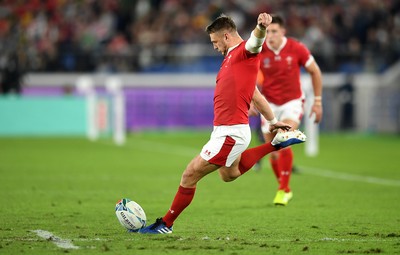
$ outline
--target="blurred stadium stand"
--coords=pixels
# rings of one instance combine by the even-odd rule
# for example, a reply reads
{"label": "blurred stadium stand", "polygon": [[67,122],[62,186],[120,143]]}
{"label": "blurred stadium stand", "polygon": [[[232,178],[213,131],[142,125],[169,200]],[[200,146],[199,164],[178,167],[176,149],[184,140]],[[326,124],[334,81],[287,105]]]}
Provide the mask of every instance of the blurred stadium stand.
{"label": "blurred stadium stand", "polygon": [[[0,4],[0,68],[1,72],[0,91],[4,93],[16,92],[26,95],[59,95],[75,93],[73,86],[78,75],[84,73],[91,74],[101,80],[102,75],[117,74],[121,76],[126,86],[128,114],[134,112],[128,107],[140,107],[128,98],[142,99],[148,93],[142,88],[159,87],[185,88],[188,100],[177,101],[179,90],[165,91],[165,98],[170,97],[172,105],[189,103],[185,110],[194,107],[200,111],[205,101],[197,100],[196,92],[209,95],[213,85],[213,78],[223,57],[214,51],[204,30],[208,23],[223,12],[233,17],[243,38],[247,38],[260,11],[282,14],[287,22],[288,36],[296,38],[307,45],[318,62],[324,74],[324,97],[325,117],[321,126],[322,130],[330,131],[353,129],[361,131],[400,132],[400,90],[398,82],[400,78],[400,37],[400,1],[396,0],[294,0],[271,1],[263,0],[120,0],[2,0]],[[190,127],[200,125],[194,120],[180,120],[176,121]],[[205,118],[201,124],[209,123],[211,111],[208,107],[203,113]],[[193,114],[180,111],[175,113],[190,118]],[[149,101],[142,101],[146,109],[150,109]],[[168,110],[166,105],[151,108]],[[132,131],[138,128],[137,123],[129,127]],[[178,73],[187,78],[175,77]],[[139,86],[141,91],[132,89]],[[127,115],[128,123],[133,123]],[[101,81],[95,84],[101,86]]]}
{"label": "blurred stadium stand", "polygon": [[209,44],[209,39],[204,30],[205,26],[222,12],[234,18],[242,35],[247,35],[252,29],[258,13],[264,11],[282,14],[287,21],[288,35],[299,39],[309,47],[325,72],[382,72],[399,59],[400,53],[400,0],[357,0],[353,1],[341,0],[314,1],[310,0],[283,1],[201,0],[87,0],[83,1],[71,0],[3,0],[0,4],[0,11],[1,65],[4,70],[8,59],[18,57],[20,70],[32,72],[213,72],[218,70],[220,59]]}

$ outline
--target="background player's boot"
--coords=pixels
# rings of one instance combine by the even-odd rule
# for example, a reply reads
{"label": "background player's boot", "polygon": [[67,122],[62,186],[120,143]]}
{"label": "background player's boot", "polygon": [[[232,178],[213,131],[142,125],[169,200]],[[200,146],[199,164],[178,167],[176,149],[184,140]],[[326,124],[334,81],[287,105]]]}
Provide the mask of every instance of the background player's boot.
{"label": "background player's boot", "polygon": [[290,191],[291,192],[286,192],[283,190],[278,190],[273,202],[276,205],[283,205],[283,206],[287,205],[290,200],[292,199],[293,195],[294,194]]}

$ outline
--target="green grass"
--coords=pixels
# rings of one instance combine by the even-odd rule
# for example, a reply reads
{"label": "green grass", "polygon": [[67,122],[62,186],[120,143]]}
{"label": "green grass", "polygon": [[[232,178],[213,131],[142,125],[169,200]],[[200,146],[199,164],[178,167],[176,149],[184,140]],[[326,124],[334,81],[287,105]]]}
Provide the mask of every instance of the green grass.
{"label": "green grass", "polygon": [[[104,139],[97,142],[91,142],[82,138],[0,138],[0,254],[231,254],[400,254],[400,137],[383,135],[323,134],[320,138],[321,153],[312,159],[304,155],[304,145],[294,145],[296,166],[300,167],[300,172],[292,176],[291,186],[295,196],[287,207],[276,207],[271,204],[278,186],[265,158],[261,172],[251,171],[231,184],[222,182],[217,173],[210,174],[199,183],[194,200],[175,223],[173,235],[153,236],[126,233],[117,221],[114,210],[115,203],[121,198],[126,197],[137,201],[145,210],[150,223],[166,212],[178,187],[181,174],[186,165],[199,151],[209,136],[209,132],[146,132],[129,135],[127,146],[119,147]],[[52,241],[39,238],[32,230],[47,230],[61,238],[71,240],[79,249],[65,249],[57,247]]]}

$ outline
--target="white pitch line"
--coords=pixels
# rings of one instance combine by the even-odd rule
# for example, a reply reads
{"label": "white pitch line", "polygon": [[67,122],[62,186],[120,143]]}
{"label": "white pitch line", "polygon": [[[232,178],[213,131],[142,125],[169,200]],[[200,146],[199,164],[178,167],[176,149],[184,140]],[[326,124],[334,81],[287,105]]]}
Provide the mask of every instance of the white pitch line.
{"label": "white pitch line", "polygon": [[368,183],[375,184],[383,185],[400,187],[400,180],[396,180],[380,178],[368,176],[364,176],[346,173],[328,170],[326,169],[314,168],[310,167],[300,166],[300,171],[305,173],[308,174],[318,176],[335,179],[343,180],[348,181],[352,181]]}
{"label": "white pitch line", "polygon": [[40,230],[33,230],[32,232],[36,233],[38,236],[42,238],[53,242],[57,247],[67,249],[79,249],[79,246],[75,246],[71,241],[67,239],[63,239],[59,237],[48,231],[38,229]]}

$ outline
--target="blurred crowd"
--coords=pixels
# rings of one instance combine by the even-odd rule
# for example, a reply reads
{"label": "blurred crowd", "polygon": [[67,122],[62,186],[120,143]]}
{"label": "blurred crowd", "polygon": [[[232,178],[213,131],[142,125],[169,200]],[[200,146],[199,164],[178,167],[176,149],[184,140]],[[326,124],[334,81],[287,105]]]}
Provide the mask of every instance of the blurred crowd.
{"label": "blurred crowd", "polygon": [[381,72],[400,58],[400,0],[291,0],[256,0],[252,1],[244,0],[1,0],[0,5],[0,67],[2,71],[2,84],[10,76],[18,76],[25,72],[139,72],[180,70],[182,66],[197,68],[186,70],[199,71],[209,70],[201,66],[211,67],[210,62],[220,62],[220,57],[214,52],[204,29],[207,24],[222,13],[232,16],[237,23],[242,36],[246,38],[255,25],[258,13],[263,11],[281,14],[287,21],[287,35],[298,39],[308,46],[324,71],[361,72]]}

